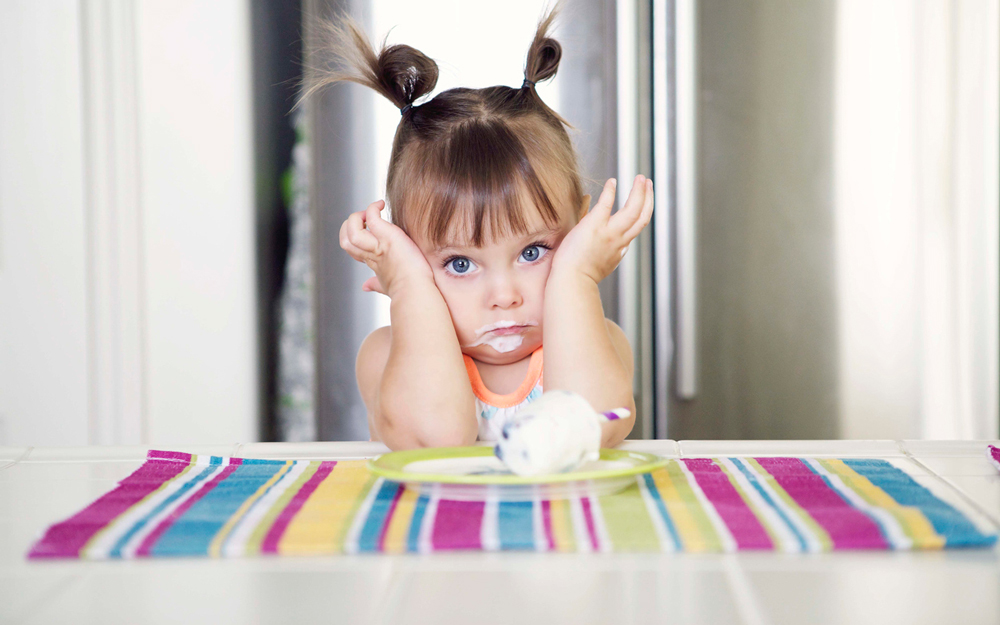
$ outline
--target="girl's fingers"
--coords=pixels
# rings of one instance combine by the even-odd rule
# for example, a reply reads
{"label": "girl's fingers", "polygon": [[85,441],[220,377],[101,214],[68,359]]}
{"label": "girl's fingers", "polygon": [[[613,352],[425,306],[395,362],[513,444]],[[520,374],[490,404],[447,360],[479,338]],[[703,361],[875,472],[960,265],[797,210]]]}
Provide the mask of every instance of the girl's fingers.
{"label": "girl's fingers", "polygon": [[352,228],[351,221],[357,214],[355,213],[348,216],[348,218],[343,222],[339,232],[339,241],[342,248],[349,244],[349,233]]}
{"label": "girl's fingers", "polygon": [[365,252],[369,253],[373,253],[377,250],[378,244],[378,239],[374,234],[364,228],[364,212],[357,212],[349,216],[342,227],[341,244],[346,249],[345,243]]}
{"label": "girl's fingers", "polygon": [[624,206],[619,212],[612,216],[608,225],[622,235],[634,225],[641,215],[646,198],[649,184],[644,176],[638,175],[635,179],[627,200]]}
{"label": "girl's fingers", "polygon": [[647,180],[645,184],[646,187],[645,200],[638,218],[628,229],[624,235],[625,240],[630,241],[637,237],[642,230],[650,221],[654,206],[654,194],[651,180]]}
{"label": "girl's fingers", "polygon": [[616,179],[612,178],[606,182],[598,199],[595,205],[588,214],[592,214],[596,213],[606,221],[612,210],[613,209],[617,183]]}
{"label": "girl's fingers", "polygon": [[348,241],[347,243],[340,246],[356,261],[367,263],[372,258],[372,254],[363,250],[352,244]]}
{"label": "girl's fingers", "polygon": [[350,223],[351,216],[342,224],[339,235],[339,240],[340,246],[358,261],[356,254],[361,251],[351,242],[351,227]]}
{"label": "girl's fingers", "polygon": [[382,200],[379,200],[369,205],[363,213],[365,224],[370,232],[376,236],[380,236],[386,232],[385,228],[388,224],[381,217],[380,212],[386,203]]}

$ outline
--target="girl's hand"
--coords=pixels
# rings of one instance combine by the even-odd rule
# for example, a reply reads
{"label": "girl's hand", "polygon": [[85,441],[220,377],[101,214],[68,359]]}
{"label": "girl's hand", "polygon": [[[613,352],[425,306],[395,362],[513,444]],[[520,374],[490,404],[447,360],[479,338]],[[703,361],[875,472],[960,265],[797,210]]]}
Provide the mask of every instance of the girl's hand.
{"label": "girl's hand", "polygon": [[382,199],[368,205],[366,210],[353,213],[344,221],[340,231],[340,246],[355,259],[368,265],[377,274],[362,285],[364,291],[375,291],[392,297],[396,290],[414,279],[420,280],[427,279],[433,283],[433,273],[429,264],[417,245],[397,226],[381,218],[380,213],[385,203]]}
{"label": "girl's hand", "polygon": [[616,186],[615,179],[609,179],[595,205],[566,236],[560,244],[553,258],[552,272],[577,271],[599,283],[617,267],[631,243],[647,224],[652,216],[654,195],[651,181],[640,174],[635,179],[627,201],[621,210],[612,215]]}

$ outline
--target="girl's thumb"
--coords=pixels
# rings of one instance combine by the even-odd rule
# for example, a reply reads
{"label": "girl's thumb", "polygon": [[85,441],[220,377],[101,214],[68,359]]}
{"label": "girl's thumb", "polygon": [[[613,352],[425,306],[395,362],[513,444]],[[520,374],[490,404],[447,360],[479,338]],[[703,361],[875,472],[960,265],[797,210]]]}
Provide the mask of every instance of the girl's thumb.
{"label": "girl's thumb", "polygon": [[367,228],[371,231],[376,234],[380,232],[384,221],[381,217],[380,212],[386,203],[382,200],[378,200],[367,207],[365,211],[365,220]]}
{"label": "girl's thumb", "polygon": [[386,295],[386,294],[377,276],[373,276],[364,282],[362,286],[362,291],[372,292],[372,291]]}

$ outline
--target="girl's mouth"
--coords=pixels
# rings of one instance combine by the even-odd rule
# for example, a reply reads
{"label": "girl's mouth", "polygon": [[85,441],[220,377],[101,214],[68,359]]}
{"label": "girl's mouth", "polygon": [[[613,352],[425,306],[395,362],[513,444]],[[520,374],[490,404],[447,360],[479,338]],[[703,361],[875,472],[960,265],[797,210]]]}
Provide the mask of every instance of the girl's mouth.
{"label": "girl's mouth", "polygon": [[536,322],[517,323],[512,320],[505,320],[496,323],[481,327],[475,331],[477,336],[481,338],[487,335],[493,335],[495,336],[520,333],[532,326],[538,326]]}
{"label": "girl's mouth", "polygon": [[530,321],[520,324],[512,320],[505,320],[486,325],[476,330],[477,339],[470,344],[461,346],[469,348],[485,344],[490,346],[498,352],[503,353],[509,352],[519,347],[523,341],[522,334],[532,326],[538,326],[538,322]]}
{"label": "girl's mouth", "polygon": [[505,335],[519,333],[524,331],[530,326],[521,325],[516,326],[512,326],[503,328],[499,328],[491,332],[492,334],[497,335]]}

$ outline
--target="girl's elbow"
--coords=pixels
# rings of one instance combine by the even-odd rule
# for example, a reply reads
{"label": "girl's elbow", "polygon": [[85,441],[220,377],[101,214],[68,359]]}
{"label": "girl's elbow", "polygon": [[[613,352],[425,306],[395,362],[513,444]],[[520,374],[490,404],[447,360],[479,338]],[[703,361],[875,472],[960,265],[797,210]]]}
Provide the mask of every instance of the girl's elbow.
{"label": "girl's elbow", "polygon": [[[454,447],[474,445],[478,436],[478,424],[474,419],[470,422],[454,423],[437,427],[417,424],[411,419],[395,419],[391,413],[382,413],[378,429],[383,441],[390,449],[394,450],[435,447]],[[409,423],[410,427],[398,427],[403,423]]]}
{"label": "girl's elbow", "polygon": [[383,406],[377,418],[377,430],[383,443],[393,451],[398,451],[422,447],[415,435],[405,427],[401,427],[404,422],[393,417],[392,413]]}
{"label": "girl's elbow", "polygon": [[415,438],[390,426],[387,422],[380,427],[381,441],[392,451],[400,451],[410,449],[419,448],[420,446]]}

